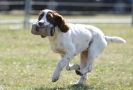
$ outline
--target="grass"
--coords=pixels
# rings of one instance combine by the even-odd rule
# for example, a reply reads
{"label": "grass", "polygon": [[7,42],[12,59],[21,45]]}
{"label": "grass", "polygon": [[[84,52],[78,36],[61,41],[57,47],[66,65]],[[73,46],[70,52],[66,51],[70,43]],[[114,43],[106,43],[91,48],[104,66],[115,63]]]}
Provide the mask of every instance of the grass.
{"label": "grass", "polygon": [[[58,54],[53,53],[50,49],[50,47],[47,39],[42,39],[41,37],[32,35],[29,30],[13,30],[9,28],[11,27],[5,26],[1,26],[0,29],[0,90],[133,90],[133,55],[132,57],[133,51],[133,41],[132,37],[133,29],[130,25],[117,24],[117,25],[112,24],[108,25],[104,24],[101,24],[95,25],[102,29],[105,34],[108,35],[113,35],[120,36],[126,39],[128,43],[124,44],[117,44],[113,43],[109,45],[108,46],[100,57],[96,60],[94,65],[93,70],[88,76],[87,84],[83,86],[81,86],[71,85],[70,83],[74,82],[80,78],[73,72],[75,71],[69,71],[69,72],[65,70],[62,71],[60,79],[56,83],[52,83],[51,80],[52,73],[60,57]],[[78,57],[75,57],[73,61],[71,62],[76,63],[80,62]]]}

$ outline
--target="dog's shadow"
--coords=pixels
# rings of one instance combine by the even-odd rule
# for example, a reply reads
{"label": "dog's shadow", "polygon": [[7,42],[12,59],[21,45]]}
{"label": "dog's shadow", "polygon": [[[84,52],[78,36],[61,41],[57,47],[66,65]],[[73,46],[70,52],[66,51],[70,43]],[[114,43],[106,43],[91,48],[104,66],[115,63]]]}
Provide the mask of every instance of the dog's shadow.
{"label": "dog's shadow", "polygon": [[65,89],[74,90],[93,90],[93,87],[92,87],[88,85],[84,85],[74,84],[69,86]]}
{"label": "dog's shadow", "polygon": [[94,90],[94,88],[88,85],[84,85],[72,84],[74,85],[70,85],[66,87],[62,87],[64,88],[60,87],[49,88],[47,87],[39,87],[32,90]]}

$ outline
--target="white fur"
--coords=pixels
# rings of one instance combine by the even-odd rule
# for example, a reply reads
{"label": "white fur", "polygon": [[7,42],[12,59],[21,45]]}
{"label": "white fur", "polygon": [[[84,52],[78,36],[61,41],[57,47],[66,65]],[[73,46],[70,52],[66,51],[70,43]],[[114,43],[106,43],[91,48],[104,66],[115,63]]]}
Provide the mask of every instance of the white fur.
{"label": "white fur", "polygon": [[[80,84],[84,84],[86,80],[86,74],[92,70],[92,66],[95,58],[102,52],[107,45],[107,42],[110,41],[121,42],[125,42],[124,39],[120,38],[114,38],[108,37],[103,34],[103,32],[97,28],[93,26],[89,25],[75,24],[66,24],[70,27],[69,28],[68,32],[65,33],[61,32],[59,28],[57,27],[55,27],[55,32],[54,36],[50,36],[48,37],[50,42],[51,47],[53,51],[60,54],[62,58],[61,59],[58,63],[55,70],[53,74],[52,81],[54,82],[58,80],[60,75],[61,70],[62,70],[65,66],[67,70],[78,70],[79,66],[80,68],[80,70],[79,70],[83,75],[78,82]],[[72,58],[76,55],[82,52],[84,51],[88,51],[87,56],[89,57],[84,59],[86,59],[86,61],[81,60],[80,67],[78,64],[70,65],[69,63]],[[46,15],[40,20],[44,20],[45,23],[49,24],[46,19]],[[47,13],[50,10],[43,10],[43,12]]]}
{"label": "white fur", "polygon": [[49,11],[52,11],[48,9],[46,9],[41,12],[45,12],[45,13],[41,20],[38,21],[45,24],[43,25],[47,25],[51,24],[47,21],[46,16]]}

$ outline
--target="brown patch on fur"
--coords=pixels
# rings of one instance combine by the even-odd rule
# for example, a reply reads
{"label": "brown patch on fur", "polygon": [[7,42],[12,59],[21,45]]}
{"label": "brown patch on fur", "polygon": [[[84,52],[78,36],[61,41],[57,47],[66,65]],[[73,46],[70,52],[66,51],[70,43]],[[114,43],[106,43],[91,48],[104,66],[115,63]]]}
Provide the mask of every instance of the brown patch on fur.
{"label": "brown patch on fur", "polygon": [[81,61],[80,60],[81,64],[81,67],[79,68],[84,68],[86,66],[88,58],[88,51],[86,50],[82,52],[81,53],[80,57]]}
{"label": "brown patch on fur", "polygon": [[46,16],[47,21],[48,21],[55,26],[57,26],[55,24],[54,15],[53,17],[53,12],[48,12]]}
{"label": "brown patch on fur", "polygon": [[[68,31],[69,29],[68,25],[66,24],[64,18],[59,14],[55,11],[52,11],[51,13],[51,11],[47,13],[46,17],[49,22],[55,26],[58,26],[61,32],[65,32],[64,33]],[[38,18],[38,21],[41,20],[42,16],[43,17],[45,13],[41,11]]]}
{"label": "brown patch on fur", "polygon": [[61,31],[62,32],[67,32],[69,29],[68,25],[66,24],[64,19],[61,15],[56,12],[53,13],[54,17],[55,23],[59,28]]}

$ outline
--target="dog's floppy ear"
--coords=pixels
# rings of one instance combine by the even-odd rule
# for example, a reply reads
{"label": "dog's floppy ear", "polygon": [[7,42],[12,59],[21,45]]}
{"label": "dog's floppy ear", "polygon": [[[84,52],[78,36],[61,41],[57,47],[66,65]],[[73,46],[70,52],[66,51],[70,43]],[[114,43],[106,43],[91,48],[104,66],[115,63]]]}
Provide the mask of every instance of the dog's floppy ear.
{"label": "dog's floppy ear", "polygon": [[66,25],[64,18],[59,14],[56,12],[54,12],[54,15],[55,23],[59,28],[61,31],[62,32],[67,32],[69,29],[68,25]]}

